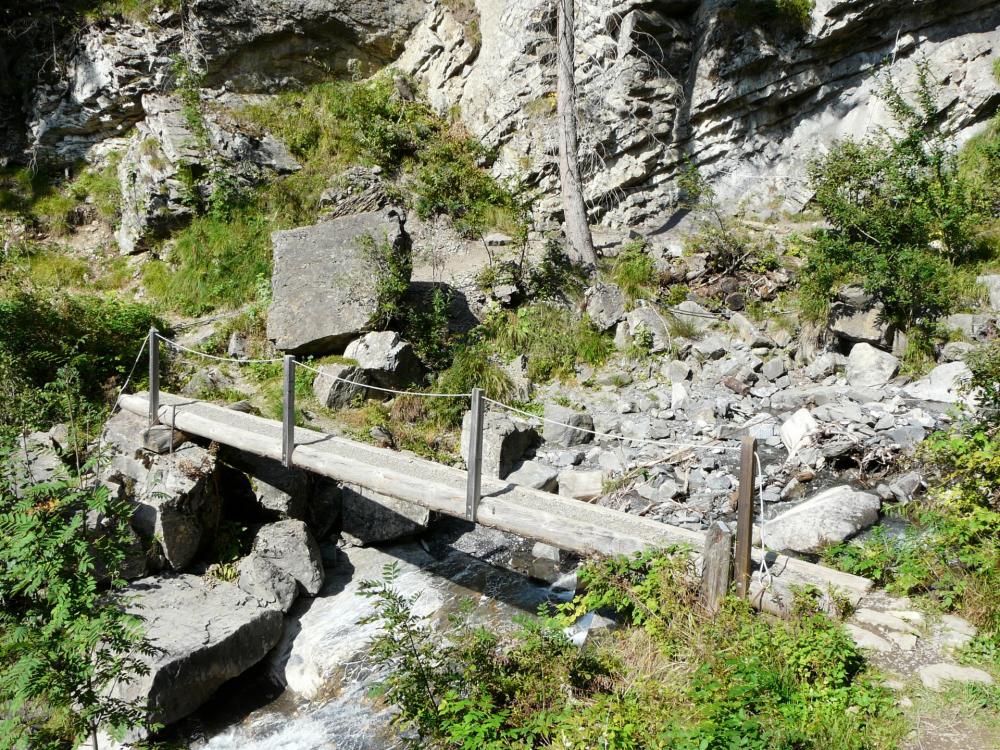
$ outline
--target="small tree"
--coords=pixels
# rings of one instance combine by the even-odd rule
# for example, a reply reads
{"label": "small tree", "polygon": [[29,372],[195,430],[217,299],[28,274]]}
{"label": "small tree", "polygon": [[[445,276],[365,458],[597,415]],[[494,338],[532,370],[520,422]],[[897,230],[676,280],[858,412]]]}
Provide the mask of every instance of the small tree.
{"label": "small tree", "polygon": [[[149,671],[145,660],[155,652],[143,636],[140,618],[126,612],[119,591],[126,585],[119,575],[134,538],[129,527],[132,505],[111,495],[107,487],[96,483],[96,459],[79,467],[76,477],[68,473],[43,483],[32,482],[29,472],[29,447],[21,440],[0,448],[0,750],[76,746],[86,741],[98,750],[98,728],[107,728],[116,733],[147,725],[144,707],[115,697],[115,688]],[[66,414],[73,426],[75,394],[68,388],[74,379],[62,372],[57,382],[66,387]]]}
{"label": "small tree", "polygon": [[882,97],[901,128],[895,133],[885,131],[864,141],[848,140],[835,144],[829,153],[813,161],[809,171],[816,202],[832,228],[818,233],[806,263],[805,290],[815,300],[828,300],[841,282],[857,279],[884,306],[887,317],[905,329],[917,324],[925,326],[952,309],[959,297],[953,266],[974,258],[983,246],[981,228],[989,223],[990,209],[986,194],[961,174],[955,149],[944,137],[928,67],[919,67],[919,87],[915,103],[906,100],[890,77],[883,86]]}
{"label": "small tree", "polygon": [[560,149],[560,176],[566,238],[576,259],[592,269],[596,268],[597,262],[580,175],[577,127],[577,100],[575,80],[575,0],[557,0],[557,113],[559,125]]}

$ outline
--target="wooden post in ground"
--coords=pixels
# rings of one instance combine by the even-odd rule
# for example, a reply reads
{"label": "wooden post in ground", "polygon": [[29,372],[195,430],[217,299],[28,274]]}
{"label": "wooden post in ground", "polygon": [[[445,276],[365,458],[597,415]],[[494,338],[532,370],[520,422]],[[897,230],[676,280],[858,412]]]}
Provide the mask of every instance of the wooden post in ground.
{"label": "wooden post in ground", "polygon": [[294,446],[295,412],[295,358],[291,355],[285,355],[283,362],[283,421],[282,462],[284,467],[290,468]]}
{"label": "wooden post in ground", "polygon": [[752,525],[754,506],[755,463],[756,441],[754,437],[744,437],[741,446],[741,459],[737,511],[738,515],[736,539],[735,570],[736,593],[742,598],[746,598],[749,593],[752,538]]}
{"label": "wooden post in ground", "polygon": [[150,327],[148,338],[149,388],[149,408],[148,427],[158,424],[159,420],[158,414],[160,397],[159,371],[160,367],[160,345],[158,332],[155,327]]}
{"label": "wooden post in ground", "polygon": [[471,413],[467,468],[466,519],[476,523],[479,502],[481,498],[482,472],[482,456],[484,409],[483,391],[479,388],[473,388],[471,399]]}
{"label": "wooden post in ground", "polygon": [[715,522],[707,530],[704,544],[701,587],[701,595],[703,604],[707,613],[713,615],[718,612],[720,603],[727,593],[730,585],[733,554],[732,550],[733,536],[727,525],[722,522]]}

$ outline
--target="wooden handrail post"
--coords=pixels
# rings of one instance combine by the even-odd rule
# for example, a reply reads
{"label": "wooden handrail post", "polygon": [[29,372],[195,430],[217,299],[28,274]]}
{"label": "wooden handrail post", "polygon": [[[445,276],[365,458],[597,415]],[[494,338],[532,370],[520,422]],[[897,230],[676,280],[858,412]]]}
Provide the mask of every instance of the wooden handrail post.
{"label": "wooden handrail post", "polygon": [[737,595],[742,598],[747,598],[749,594],[752,536],[752,526],[754,507],[754,489],[756,470],[755,462],[756,440],[752,437],[746,437],[742,439],[741,450],[740,479],[738,492],[736,545],[735,562],[735,578]]}
{"label": "wooden handrail post", "polygon": [[148,336],[149,385],[148,389],[149,399],[149,409],[148,426],[151,427],[159,423],[160,379],[160,346],[158,330],[151,326]]}
{"label": "wooden handrail post", "polygon": [[284,467],[290,468],[292,464],[292,454],[294,450],[295,408],[295,357],[291,355],[285,355],[283,361],[283,373],[284,377],[283,388],[283,427],[282,462]]}
{"label": "wooden handrail post", "polygon": [[702,558],[701,598],[708,615],[716,615],[722,601],[728,593],[732,575],[733,545],[733,536],[728,526],[720,520],[710,526],[706,532]]}
{"label": "wooden handrail post", "polygon": [[481,498],[482,470],[482,457],[484,410],[483,390],[479,388],[473,388],[471,399],[471,416],[467,468],[467,482],[466,519],[476,523],[479,503]]}

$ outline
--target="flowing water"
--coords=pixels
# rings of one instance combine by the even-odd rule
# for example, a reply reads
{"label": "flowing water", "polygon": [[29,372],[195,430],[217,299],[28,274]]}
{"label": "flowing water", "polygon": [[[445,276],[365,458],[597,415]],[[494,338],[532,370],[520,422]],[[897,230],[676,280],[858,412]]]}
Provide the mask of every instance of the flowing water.
{"label": "flowing water", "polygon": [[[478,535],[472,544],[468,533],[463,538],[431,539],[429,544],[408,543],[382,548],[324,548],[328,580],[317,598],[298,602],[286,619],[283,639],[262,664],[223,687],[212,702],[179,725],[170,738],[193,750],[386,750],[403,746],[402,738],[391,722],[393,711],[371,694],[380,680],[367,658],[368,645],[377,628],[359,623],[371,610],[371,604],[357,593],[361,580],[382,578],[384,566],[397,563],[400,573],[395,587],[402,593],[419,596],[413,608],[436,625],[444,625],[466,599],[475,602],[472,619],[495,630],[513,630],[516,614],[534,613],[542,602],[568,598],[571,593],[559,585],[547,586],[513,572],[484,563],[479,558],[511,558],[513,552],[495,537]],[[477,558],[455,548],[476,549]]]}

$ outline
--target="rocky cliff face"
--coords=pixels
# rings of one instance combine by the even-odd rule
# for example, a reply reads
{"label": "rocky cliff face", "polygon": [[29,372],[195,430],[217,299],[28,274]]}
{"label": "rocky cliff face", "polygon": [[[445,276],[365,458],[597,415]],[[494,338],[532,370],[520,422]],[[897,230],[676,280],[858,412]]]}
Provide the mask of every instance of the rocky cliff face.
{"label": "rocky cliff face", "polygon": [[[578,4],[578,64],[582,149],[592,217],[612,226],[644,226],[648,234],[667,226],[674,212],[677,173],[689,159],[714,181],[718,195],[728,205],[749,197],[758,205],[799,207],[808,199],[804,168],[810,156],[837,138],[862,136],[889,122],[875,94],[879,71],[890,72],[905,90],[913,86],[918,62],[924,60],[943,85],[942,112],[961,140],[976,131],[998,104],[990,67],[1000,42],[1000,4],[994,0],[918,1],[817,0],[809,30],[755,18],[749,0],[590,0]],[[65,161],[79,158],[104,139],[124,133],[147,115],[142,97],[172,88],[174,57],[180,53],[197,62],[204,86],[215,92],[266,92],[335,75],[362,75],[391,62],[419,78],[436,110],[458,114],[472,133],[499,150],[498,174],[525,178],[553,197],[557,176],[554,119],[554,8],[549,0],[386,1],[192,0],[184,13],[158,13],[142,24],[109,21],[89,27],[65,44],[40,84],[18,92],[9,78],[0,87],[5,102],[23,99],[28,152]],[[543,215],[558,216],[558,205],[552,197],[542,201]],[[21,140],[13,127],[6,148],[17,151]],[[5,125],[20,119],[5,112]]]}
{"label": "rocky cliff face", "polygon": [[[918,61],[926,60],[934,76],[943,82],[942,108],[952,130],[964,139],[994,111],[997,93],[991,74],[992,59],[1000,43],[1000,4],[986,0],[963,0],[958,3],[817,1],[810,31],[775,26],[773,20],[758,27],[744,19],[731,1],[675,2],[592,0],[578,4],[578,56],[582,149],[593,213],[611,224],[663,226],[672,212],[677,172],[688,158],[714,180],[719,197],[728,202],[749,198],[799,208],[807,198],[804,168],[811,154],[838,138],[862,136],[888,123],[887,113],[875,96],[879,71],[890,72],[904,90],[913,89]],[[500,171],[511,175],[527,173],[549,192],[557,179],[557,142],[554,126],[554,13],[547,0],[477,0],[481,51],[470,60],[470,30],[455,23],[446,7],[433,9],[417,28],[400,63],[427,84],[432,102],[443,111],[457,107],[472,133],[501,150]]]}

